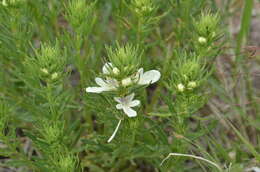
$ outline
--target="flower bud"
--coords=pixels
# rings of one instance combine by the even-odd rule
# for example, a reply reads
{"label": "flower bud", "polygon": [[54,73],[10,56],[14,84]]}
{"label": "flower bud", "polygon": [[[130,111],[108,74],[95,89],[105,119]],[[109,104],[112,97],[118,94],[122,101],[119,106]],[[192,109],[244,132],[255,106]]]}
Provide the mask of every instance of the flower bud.
{"label": "flower bud", "polygon": [[228,153],[228,155],[233,161],[236,157],[236,152],[234,151],[232,151]]}
{"label": "flower bud", "polygon": [[95,2],[91,3],[88,3],[84,0],[72,0],[68,5],[67,9],[66,7],[67,12],[65,16],[68,21],[74,30],[74,31],[78,33],[85,34],[92,29],[93,23],[94,21],[95,23]]}
{"label": "flower bud", "polygon": [[207,39],[203,37],[199,37],[198,39],[199,43],[204,44],[207,42]]}
{"label": "flower bud", "polygon": [[51,77],[52,80],[56,79],[58,77],[58,73],[56,72],[52,74]]}
{"label": "flower bud", "polygon": [[3,0],[2,3],[3,6],[8,6],[7,2],[5,1],[7,0]]}
{"label": "flower bud", "polygon": [[188,84],[188,89],[192,89],[196,87],[197,86],[196,82],[192,81],[191,80]]}
{"label": "flower bud", "polygon": [[209,12],[205,12],[204,14],[203,12],[200,18],[200,19],[195,22],[195,28],[199,35],[203,35],[207,37],[208,39],[214,32],[215,36],[217,31],[218,33],[219,28],[219,24],[220,18],[218,14],[219,13],[213,14],[212,14]]}
{"label": "flower bud", "polygon": [[127,78],[126,78],[122,80],[122,84],[124,87],[128,86],[132,84],[132,81],[130,77],[129,77]]}
{"label": "flower bud", "polygon": [[48,70],[46,68],[42,68],[41,71],[45,74],[47,74],[45,75],[49,74]]}
{"label": "flower bud", "polygon": [[153,0],[134,0],[132,5],[133,5],[135,12],[142,15],[149,13],[151,13],[154,9],[155,8],[154,5]]}
{"label": "flower bud", "polygon": [[116,74],[120,72],[120,75],[125,76],[125,77],[128,76],[133,73],[137,70],[140,63],[140,57],[138,48],[134,47],[133,45],[127,44],[125,46],[121,46],[117,43],[115,48],[110,47],[106,47],[108,53],[108,57],[110,61],[116,68],[114,67],[112,68],[112,72]]}
{"label": "flower bud", "polygon": [[120,71],[119,70],[118,68],[114,67],[112,70],[115,75],[118,75]]}
{"label": "flower bud", "polygon": [[185,86],[184,85],[180,83],[180,84],[177,85],[177,87],[178,91],[183,92],[185,88]]}
{"label": "flower bud", "polygon": [[73,171],[75,170],[77,161],[77,158],[72,155],[68,154],[70,155],[60,155],[58,159],[55,161],[59,164],[57,164],[58,169],[60,169],[60,171],[67,171],[65,172]]}

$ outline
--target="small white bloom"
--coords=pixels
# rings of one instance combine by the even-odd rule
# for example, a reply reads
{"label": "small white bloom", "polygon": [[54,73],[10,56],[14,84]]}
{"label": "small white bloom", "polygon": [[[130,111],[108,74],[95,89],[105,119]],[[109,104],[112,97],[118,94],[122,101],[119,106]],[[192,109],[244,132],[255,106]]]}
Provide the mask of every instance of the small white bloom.
{"label": "small white bloom", "polygon": [[152,84],[156,82],[160,79],[161,75],[159,71],[155,70],[151,70],[144,73],[143,72],[143,68],[140,68],[137,73],[135,77],[136,78],[136,82],[140,85],[147,85]]}
{"label": "small white bloom", "polygon": [[183,84],[182,85],[181,83],[177,85],[177,87],[178,91],[183,92],[185,88]]}
{"label": "small white bloom", "polygon": [[129,117],[133,117],[137,116],[137,115],[136,111],[131,108],[137,106],[141,103],[140,102],[139,100],[133,100],[135,94],[133,93],[125,97],[115,97],[114,100],[120,104],[115,105],[117,109],[123,109],[124,113]]}
{"label": "small white bloom", "polygon": [[195,81],[190,81],[188,84],[188,88],[191,89],[195,88],[197,85]]}
{"label": "small white bloom", "polygon": [[199,37],[198,39],[199,43],[203,44],[207,42],[207,39],[203,37]]}
{"label": "small white bloom", "polygon": [[88,87],[86,88],[86,92],[96,93],[100,93],[104,91],[112,91],[117,89],[118,85],[118,81],[114,79],[110,78],[108,78],[105,80],[101,79],[103,78],[96,77],[95,80],[95,82],[101,87]]}
{"label": "small white bloom", "polygon": [[123,86],[126,86],[124,87],[131,85],[132,83],[132,81],[130,77],[126,78],[121,81]]}

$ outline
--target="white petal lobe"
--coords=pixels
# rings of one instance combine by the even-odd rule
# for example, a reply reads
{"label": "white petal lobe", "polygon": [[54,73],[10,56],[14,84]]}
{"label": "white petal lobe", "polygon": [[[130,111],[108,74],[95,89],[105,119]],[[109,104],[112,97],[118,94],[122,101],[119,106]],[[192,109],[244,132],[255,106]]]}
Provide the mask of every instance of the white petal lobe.
{"label": "white petal lobe", "polygon": [[93,93],[100,93],[104,91],[105,90],[101,87],[87,87],[86,90],[86,92]]}
{"label": "white petal lobe", "polygon": [[125,97],[125,99],[127,102],[131,102],[133,99],[135,95],[134,93],[131,94]]}
{"label": "white petal lobe", "polygon": [[161,75],[159,71],[155,70],[151,70],[144,73],[144,74],[140,76],[140,78],[138,84],[143,85],[152,84],[156,82],[160,79]]}
{"label": "white petal lobe", "polygon": [[139,105],[140,103],[140,101],[139,100],[135,100],[129,103],[129,107],[134,107]]}
{"label": "white petal lobe", "polygon": [[122,101],[120,97],[114,97],[114,100],[119,103],[122,103]]}
{"label": "white petal lobe", "polygon": [[136,110],[135,112],[132,108],[124,106],[123,108],[124,114],[125,112],[128,117],[133,117],[137,116]]}
{"label": "white petal lobe", "polygon": [[122,104],[117,104],[116,107],[118,109],[122,109],[123,108]]}
{"label": "white petal lobe", "polygon": [[113,67],[112,63],[105,63],[102,68],[102,72],[105,74],[109,74],[111,72],[109,72],[112,67]]}
{"label": "white petal lobe", "polygon": [[96,76],[95,81],[97,84],[98,85],[102,87],[107,86],[107,85],[103,79],[98,77],[97,78]]}

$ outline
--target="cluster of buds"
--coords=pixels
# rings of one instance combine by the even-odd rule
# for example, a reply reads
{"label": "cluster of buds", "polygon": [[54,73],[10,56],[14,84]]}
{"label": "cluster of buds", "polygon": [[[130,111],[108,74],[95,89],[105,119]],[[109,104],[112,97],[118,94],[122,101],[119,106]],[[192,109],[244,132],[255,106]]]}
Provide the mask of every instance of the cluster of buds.
{"label": "cluster of buds", "polygon": [[16,4],[24,2],[24,0],[2,0],[2,5],[8,7],[6,6],[12,5],[16,5]]}
{"label": "cluster of buds", "polygon": [[42,44],[40,49],[39,52],[36,52],[36,58],[28,58],[25,63],[27,66],[27,70],[29,70],[28,72],[32,73],[34,77],[38,78],[39,79],[44,82],[51,83],[57,83],[61,82],[64,74],[65,76],[64,70],[66,61],[66,57],[63,56],[59,48],[59,46],[57,43],[55,46],[51,46],[46,44]]}
{"label": "cluster of buds", "polygon": [[68,21],[76,33],[84,35],[85,34],[87,34],[92,27],[94,23],[96,18],[94,14],[96,1],[91,3],[88,3],[84,0],[72,0],[68,2],[70,3],[69,4],[66,9],[66,13],[65,17]]}
{"label": "cluster of buds", "polygon": [[184,92],[186,90],[184,89],[191,90],[192,90],[197,87],[197,83],[195,81],[191,81],[189,82],[188,82],[187,86],[186,86],[181,83],[180,83],[176,86],[178,91],[180,92]]}
{"label": "cluster of buds", "polygon": [[142,15],[151,13],[155,9],[154,4],[152,0],[134,0],[132,3],[133,8],[136,13]]}
{"label": "cluster of buds", "polygon": [[212,14],[209,12],[205,12],[200,16],[199,20],[195,21],[194,22],[195,29],[197,33],[196,41],[199,43],[198,46],[205,47],[207,47],[211,45],[213,41],[214,41],[219,37],[220,33],[218,25],[219,23],[220,18],[218,14]]}
{"label": "cluster of buds", "polygon": [[50,78],[52,80],[56,80],[58,78],[59,74],[56,72],[51,73],[47,70],[49,69],[43,68],[40,69],[44,77]]}

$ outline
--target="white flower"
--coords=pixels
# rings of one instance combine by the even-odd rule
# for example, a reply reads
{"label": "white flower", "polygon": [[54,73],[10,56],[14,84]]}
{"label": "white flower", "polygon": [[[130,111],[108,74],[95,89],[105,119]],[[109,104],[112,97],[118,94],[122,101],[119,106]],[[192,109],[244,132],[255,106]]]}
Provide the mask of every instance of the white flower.
{"label": "white flower", "polygon": [[[111,91],[116,90],[119,85],[117,80],[112,78],[107,77],[105,80],[101,78],[97,77],[96,76],[95,81],[100,87],[88,87],[86,88],[86,92],[96,93],[100,93],[104,91]],[[110,74],[111,70],[109,69],[112,68],[112,72],[117,73],[119,73],[119,70],[117,68],[113,68],[113,67],[112,63],[105,63],[102,68],[103,75],[104,74]]]}
{"label": "white flower", "polygon": [[181,83],[177,85],[177,87],[178,91],[183,92],[185,88],[183,84],[182,85]]}
{"label": "white flower", "polygon": [[120,104],[115,105],[117,109],[123,109],[124,113],[129,117],[133,117],[137,116],[137,115],[136,111],[131,108],[137,106],[141,103],[140,102],[139,100],[133,100],[135,94],[133,93],[125,97],[115,97],[114,100]]}
{"label": "white flower", "polygon": [[88,87],[86,88],[86,92],[96,93],[100,93],[104,91],[111,91],[116,90],[119,85],[118,86],[118,81],[114,79],[110,78],[108,78],[105,80],[101,79],[103,78],[96,77],[95,80],[95,82],[101,87]]}
{"label": "white flower", "polygon": [[147,85],[152,84],[156,82],[160,79],[161,75],[159,71],[155,70],[151,70],[144,73],[143,72],[143,68],[140,68],[137,73],[135,77],[136,79],[137,84],[142,85]]}

